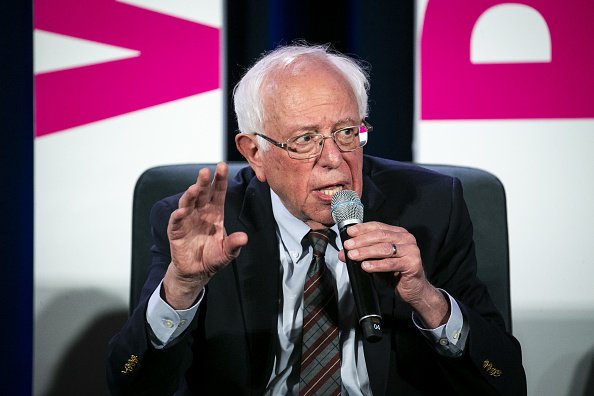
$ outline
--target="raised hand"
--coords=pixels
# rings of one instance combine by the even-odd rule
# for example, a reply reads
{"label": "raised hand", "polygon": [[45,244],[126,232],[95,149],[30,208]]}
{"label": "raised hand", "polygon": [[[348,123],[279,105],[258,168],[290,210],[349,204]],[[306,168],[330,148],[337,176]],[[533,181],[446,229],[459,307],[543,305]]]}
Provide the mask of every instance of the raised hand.
{"label": "raised hand", "polygon": [[214,177],[211,183],[210,171],[207,167],[200,170],[196,182],[185,191],[179,201],[179,207],[171,215],[167,229],[169,240],[172,260],[165,275],[163,283],[163,291],[165,300],[175,309],[185,309],[193,304],[201,290],[215,273],[228,264],[239,255],[241,247],[247,244],[247,235],[242,232],[237,232],[227,236],[224,226],[224,207],[227,184],[228,166],[224,163],[219,163],[216,168]]}

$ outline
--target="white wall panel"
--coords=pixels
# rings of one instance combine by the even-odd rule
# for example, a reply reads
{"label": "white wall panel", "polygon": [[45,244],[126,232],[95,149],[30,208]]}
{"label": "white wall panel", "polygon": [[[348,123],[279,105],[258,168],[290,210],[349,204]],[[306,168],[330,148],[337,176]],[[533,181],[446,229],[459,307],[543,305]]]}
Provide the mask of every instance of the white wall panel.
{"label": "white wall panel", "polygon": [[[89,103],[88,113],[99,114],[93,122],[70,122],[67,103],[58,103],[62,125],[71,124],[67,129],[38,127],[35,142],[35,303],[34,394],[81,394],[77,388],[86,383],[92,394],[106,394],[103,364],[105,343],[127,314],[130,276],[132,194],[137,177],[149,167],[166,164],[196,162],[216,162],[224,159],[223,115],[222,108],[224,102],[220,80],[220,59],[212,59],[212,53],[221,53],[220,42],[214,42],[214,49],[201,60],[188,51],[196,50],[172,41],[171,47],[182,55],[160,70],[164,81],[182,84],[175,74],[176,62],[185,59],[211,66],[209,89],[198,80],[194,93],[184,85],[161,94],[160,88],[167,88],[147,73],[146,92],[131,93],[127,87],[134,69],[111,69],[105,88],[121,85],[122,93],[138,100],[138,107],[130,110],[115,107],[111,116],[102,116],[85,90],[88,84],[98,83],[75,73],[87,71],[83,66],[106,67],[122,65],[132,57],[141,62],[155,48],[152,43],[143,44],[138,32],[139,26],[118,25],[122,33],[110,39],[110,24],[91,27],[81,25],[60,7],[49,8],[46,0],[35,3],[37,13],[35,39],[36,77],[52,78],[52,72],[63,72],[64,81],[80,85],[80,100]],[[202,24],[207,24],[208,37],[216,38],[222,24],[222,1],[165,2],[161,1],[142,2],[142,8],[135,2],[98,2],[94,0],[84,4],[89,7],[110,7],[115,15],[137,17],[141,20],[163,21],[165,26],[200,32]],[[128,40],[127,34],[133,38],[126,52],[111,43]],[[155,95],[152,104],[142,100],[146,94]],[[192,72],[199,77],[203,71],[197,66]],[[84,18],[84,10],[69,11]],[[55,4],[65,6],[69,0],[60,0]],[[138,73],[151,72],[150,68],[140,68]],[[113,103],[122,99],[113,95]],[[96,106],[110,106],[108,101]]]}
{"label": "white wall panel", "polygon": [[[585,105],[588,95],[564,81],[557,72],[563,66],[580,79],[585,87],[593,82],[582,66],[594,61],[592,41],[571,40],[572,34],[590,30],[594,9],[583,2],[532,1],[522,6],[498,1],[460,1],[448,3],[418,0],[418,18],[419,68],[417,72],[418,112],[415,134],[415,160],[419,162],[466,165],[488,170],[500,178],[507,191],[511,265],[511,277],[514,330],[522,345],[530,395],[577,395],[594,386],[594,342],[590,333],[594,323],[594,261],[592,254],[594,211],[594,107]],[[451,21],[456,19],[463,28],[443,31],[445,40],[457,40],[450,52],[446,45],[436,63],[427,63],[422,54],[437,54],[437,48],[421,48],[429,43],[423,39],[426,12],[435,12],[439,7],[444,14],[432,14],[432,20]],[[506,86],[506,80],[481,81],[487,86],[495,81],[494,86],[477,92],[467,85],[475,71],[488,78],[490,71],[498,70],[493,79],[508,74],[513,82],[515,70],[530,78],[529,68],[534,66],[541,81],[533,81],[535,89],[525,91],[521,81]],[[481,65],[471,66],[471,30],[465,24],[479,18],[478,7],[494,10],[505,8],[512,14],[501,14],[487,26],[491,31],[477,33],[483,37],[475,41],[473,51],[479,55]],[[456,75],[456,70],[444,70],[441,79],[456,80],[443,91],[436,85],[424,86],[423,67],[439,75],[439,62],[450,63],[449,57],[470,72],[465,75]],[[447,112],[425,111],[423,94],[450,101],[450,109],[463,108],[450,117]],[[550,44],[541,19],[526,17],[528,5],[541,12],[550,32]],[[503,104],[524,101],[525,107],[516,112],[520,105],[509,108],[499,107],[494,92],[501,93]],[[528,48],[539,53],[520,50],[525,38],[516,36],[529,31],[534,44]],[[529,99],[538,89],[543,89],[536,95],[551,107]],[[484,104],[490,102],[494,108],[484,108]],[[469,51],[455,51],[465,46]],[[467,59],[459,59],[460,54],[466,54]],[[522,118],[522,110],[529,114]],[[477,104],[472,109],[467,103]]]}

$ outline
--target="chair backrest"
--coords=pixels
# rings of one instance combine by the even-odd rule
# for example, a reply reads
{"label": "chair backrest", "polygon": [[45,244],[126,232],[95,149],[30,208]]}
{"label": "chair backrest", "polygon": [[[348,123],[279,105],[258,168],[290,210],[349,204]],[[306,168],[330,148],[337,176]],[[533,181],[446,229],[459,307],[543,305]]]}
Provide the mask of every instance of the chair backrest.
{"label": "chair backrest", "polygon": [[[426,168],[460,179],[464,190],[464,195],[474,227],[474,235],[478,265],[478,275],[487,286],[495,304],[502,314],[509,332],[511,330],[511,312],[509,270],[509,257],[507,223],[506,202],[504,187],[494,175],[482,170],[467,167],[443,165],[420,165]],[[130,303],[131,311],[137,303],[151,262],[150,249],[152,241],[149,219],[150,210],[154,203],[167,196],[183,191],[195,181],[200,168],[207,167],[214,171],[215,164],[181,164],[155,167],[147,170],[139,177],[134,191],[132,229],[132,257]],[[229,178],[233,177],[237,171],[247,164],[243,162],[229,163]]]}

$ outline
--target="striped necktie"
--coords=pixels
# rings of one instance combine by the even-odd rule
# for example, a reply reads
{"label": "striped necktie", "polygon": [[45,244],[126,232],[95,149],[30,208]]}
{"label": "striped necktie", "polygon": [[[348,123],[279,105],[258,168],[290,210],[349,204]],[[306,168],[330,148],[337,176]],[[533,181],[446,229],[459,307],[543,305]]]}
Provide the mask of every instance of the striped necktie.
{"label": "striped necktie", "polygon": [[304,286],[303,329],[303,336],[300,381],[300,396],[311,395],[339,395],[341,390],[340,367],[340,355],[336,290],[334,279],[327,269],[324,259],[324,255],[331,231],[325,228],[324,230],[310,231],[307,236],[313,249],[313,258],[309,268]]}

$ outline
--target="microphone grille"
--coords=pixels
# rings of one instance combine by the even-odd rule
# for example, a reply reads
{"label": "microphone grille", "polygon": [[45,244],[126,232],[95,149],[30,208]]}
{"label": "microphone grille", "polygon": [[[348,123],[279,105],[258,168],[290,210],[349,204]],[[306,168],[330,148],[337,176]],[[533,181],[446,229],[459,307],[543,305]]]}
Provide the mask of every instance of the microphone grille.
{"label": "microphone grille", "polygon": [[358,222],[363,222],[363,205],[355,192],[351,190],[343,190],[336,193],[332,196],[331,207],[331,213],[334,220],[337,224],[339,224],[347,220],[358,220]]}

